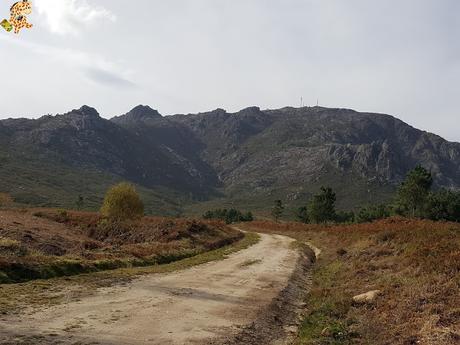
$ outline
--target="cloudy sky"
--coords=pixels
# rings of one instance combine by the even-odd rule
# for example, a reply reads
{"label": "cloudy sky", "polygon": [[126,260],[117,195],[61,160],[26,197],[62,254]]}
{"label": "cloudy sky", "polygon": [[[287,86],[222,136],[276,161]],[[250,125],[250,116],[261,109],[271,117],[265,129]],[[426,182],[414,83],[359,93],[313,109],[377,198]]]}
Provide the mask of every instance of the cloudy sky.
{"label": "cloudy sky", "polygon": [[[437,133],[451,140],[460,141],[459,107],[460,83],[460,0],[144,0],[35,0],[29,20],[35,27],[16,36],[0,28],[0,74],[2,82],[0,97],[0,118],[15,117],[35,117],[49,113],[62,113],[85,104],[95,106],[105,118],[123,114],[137,104],[148,104],[163,114],[188,113],[211,110],[220,107],[232,112],[255,104],[265,109],[299,105],[302,96],[306,105],[315,105],[318,98],[320,105],[392,114],[417,127]],[[13,0],[0,0],[0,16],[7,18]]]}

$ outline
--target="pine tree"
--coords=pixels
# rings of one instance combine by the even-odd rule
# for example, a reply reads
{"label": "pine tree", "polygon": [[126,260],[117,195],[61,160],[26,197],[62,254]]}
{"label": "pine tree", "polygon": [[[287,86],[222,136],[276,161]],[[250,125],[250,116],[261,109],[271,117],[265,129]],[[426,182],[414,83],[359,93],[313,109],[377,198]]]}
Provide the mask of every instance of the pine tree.
{"label": "pine tree", "polygon": [[336,218],[335,201],[336,203],[336,195],[331,188],[327,187],[321,187],[320,194],[314,195],[308,206],[308,216],[309,220],[315,223],[324,223],[330,221],[334,221]]}
{"label": "pine tree", "polygon": [[433,183],[433,179],[431,173],[421,166],[417,166],[415,169],[409,172],[404,182],[399,186],[397,197],[397,204],[402,213],[413,217],[422,215],[423,210],[426,203]]}
{"label": "pine tree", "polygon": [[273,206],[271,214],[277,223],[282,216],[284,212],[284,208],[283,204],[281,200],[276,200],[275,203],[274,208]]}

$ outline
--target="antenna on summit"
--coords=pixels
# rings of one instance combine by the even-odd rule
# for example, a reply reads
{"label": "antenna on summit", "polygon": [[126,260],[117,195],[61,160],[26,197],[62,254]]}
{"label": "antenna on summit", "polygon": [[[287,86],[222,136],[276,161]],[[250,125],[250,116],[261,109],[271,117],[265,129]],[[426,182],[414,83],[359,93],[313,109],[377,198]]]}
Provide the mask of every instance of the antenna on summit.
{"label": "antenna on summit", "polygon": [[316,106],[318,107],[319,105],[319,99],[318,97]]}
{"label": "antenna on summit", "polygon": [[300,107],[303,107],[304,106],[303,97],[301,97],[300,102]]}

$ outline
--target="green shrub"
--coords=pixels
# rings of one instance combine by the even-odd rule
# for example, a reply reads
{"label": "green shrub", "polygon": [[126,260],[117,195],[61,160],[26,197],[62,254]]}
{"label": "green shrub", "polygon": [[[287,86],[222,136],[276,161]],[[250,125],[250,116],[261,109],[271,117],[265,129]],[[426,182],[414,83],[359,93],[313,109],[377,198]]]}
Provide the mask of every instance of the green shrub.
{"label": "green shrub", "polygon": [[123,182],[112,187],[107,191],[101,210],[103,215],[111,220],[119,221],[136,219],[142,217],[144,214],[144,206],[135,188],[132,184]]}
{"label": "green shrub", "polygon": [[448,190],[443,189],[437,192],[429,194],[425,207],[424,216],[429,219],[437,221],[449,221],[460,222],[460,192],[455,192]]}
{"label": "green shrub", "polygon": [[303,223],[309,223],[308,210],[306,206],[302,206],[297,209],[295,215],[297,220]]}
{"label": "green shrub", "polygon": [[242,213],[241,211],[231,208],[233,209],[220,209],[210,210],[204,213],[202,217],[205,219],[218,219],[224,221],[229,224],[240,222],[246,222],[253,221],[254,218],[251,212]]}
{"label": "green shrub", "polygon": [[252,212],[249,211],[244,214],[243,213],[242,221],[250,222],[254,220],[254,216],[253,216]]}
{"label": "green shrub", "polygon": [[391,213],[391,208],[386,205],[373,205],[361,208],[356,217],[356,222],[360,223],[371,222],[375,220],[382,219],[390,217]]}
{"label": "green shrub", "polygon": [[353,211],[337,211],[336,214],[335,222],[340,223],[353,223],[355,220],[355,215]]}

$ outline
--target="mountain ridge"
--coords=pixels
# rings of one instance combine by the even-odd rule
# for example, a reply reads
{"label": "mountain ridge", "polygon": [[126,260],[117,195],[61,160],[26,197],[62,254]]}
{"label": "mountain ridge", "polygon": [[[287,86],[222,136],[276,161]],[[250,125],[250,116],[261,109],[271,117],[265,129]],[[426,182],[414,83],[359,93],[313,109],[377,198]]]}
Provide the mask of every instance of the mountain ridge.
{"label": "mountain ridge", "polygon": [[[101,117],[96,109],[86,105],[64,114],[54,116],[46,115],[36,119],[14,119],[0,120],[0,168],[0,176],[5,182],[0,184],[0,190],[18,196],[18,189],[8,183],[12,179],[4,176],[6,171],[16,171],[21,182],[21,165],[31,164],[27,159],[39,166],[37,179],[27,174],[26,183],[44,187],[43,176],[59,181],[63,178],[52,173],[53,166],[65,169],[74,198],[81,179],[85,180],[87,173],[111,176],[101,186],[117,180],[129,180],[159,198],[163,197],[178,210],[198,203],[224,205],[239,204],[255,209],[267,208],[275,198],[280,198],[293,205],[305,203],[321,184],[330,185],[338,191],[343,208],[387,200],[393,189],[415,165],[420,164],[433,171],[439,187],[460,189],[460,143],[450,142],[437,135],[416,129],[392,115],[357,112],[352,109],[312,107],[271,109],[262,110],[254,105],[233,114],[221,109],[195,114],[180,114],[164,116],[149,106],[138,105],[126,114],[107,119]],[[68,204],[48,195],[54,188],[47,186],[47,192],[36,198],[48,201],[33,204]],[[91,190],[82,190],[95,201],[89,206],[94,207],[100,198],[99,185]],[[42,165],[48,165],[52,172],[46,172]],[[71,177],[73,168],[80,175]],[[156,212],[153,203],[150,212]]]}

